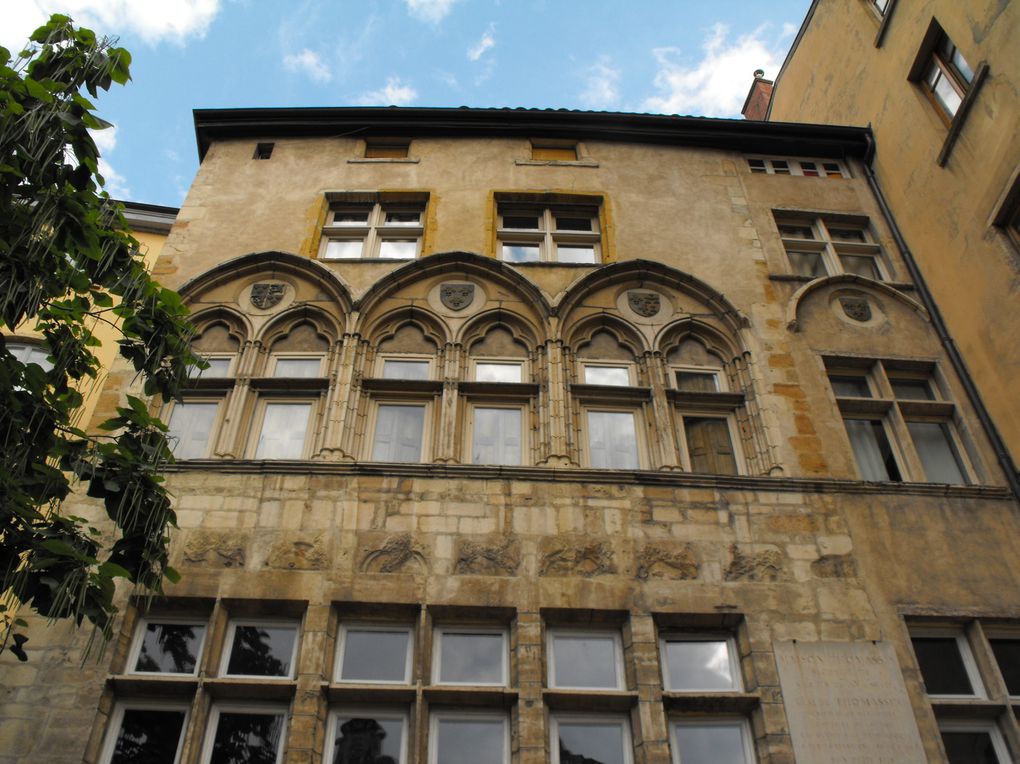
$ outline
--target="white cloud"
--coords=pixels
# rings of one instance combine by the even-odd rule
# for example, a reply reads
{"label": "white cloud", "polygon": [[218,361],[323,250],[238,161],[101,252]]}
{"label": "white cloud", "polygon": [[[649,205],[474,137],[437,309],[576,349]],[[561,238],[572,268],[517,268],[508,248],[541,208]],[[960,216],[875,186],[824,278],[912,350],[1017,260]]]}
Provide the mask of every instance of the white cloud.
{"label": "white cloud", "polygon": [[620,72],[612,66],[609,58],[603,57],[587,70],[586,85],[580,96],[581,102],[590,108],[599,108],[604,109],[616,106],[619,101],[619,87]]}
{"label": "white cloud", "polygon": [[356,100],[363,105],[389,105],[402,106],[410,104],[417,98],[417,92],[414,88],[397,77],[389,77],[385,86],[377,90],[364,93]]}
{"label": "white cloud", "polygon": [[101,35],[136,34],[150,44],[155,44],[166,39],[182,45],[189,37],[202,37],[220,10],[220,0],[8,0],[0,12],[0,43],[14,51],[20,50],[27,40],[29,35],[53,13],[62,13],[70,16],[77,24],[89,27]]}
{"label": "white cloud", "polygon": [[90,130],[89,132],[101,155],[104,155],[112,152],[116,146],[118,129],[115,125],[102,130]]}
{"label": "white cloud", "polygon": [[117,199],[128,199],[131,195],[131,191],[127,184],[127,179],[115,170],[106,157],[116,149],[118,127],[113,126],[103,130],[89,131],[100,154],[98,165],[99,172],[105,180],[105,190]]}
{"label": "white cloud", "polygon": [[332,73],[317,53],[305,48],[298,53],[285,55],[283,61],[284,66],[288,71],[304,73],[314,81],[322,83],[329,82],[332,78]]}
{"label": "white cloud", "polygon": [[438,24],[451,10],[456,0],[405,0],[410,14],[416,19],[433,24]]}
{"label": "white cloud", "polygon": [[752,82],[754,70],[764,69],[767,77],[775,76],[784,58],[766,38],[767,24],[735,40],[728,39],[729,28],[722,24],[715,24],[703,43],[704,57],[692,66],[686,66],[676,58],[681,51],[671,47],[652,50],[659,67],[653,83],[661,94],[647,98],[643,107],[652,112],[733,117],[737,116]]}
{"label": "white cloud", "polygon": [[467,57],[472,61],[478,61],[487,50],[495,46],[494,31],[494,25],[490,24],[488,28],[482,36],[476,45],[472,46],[467,53]]}

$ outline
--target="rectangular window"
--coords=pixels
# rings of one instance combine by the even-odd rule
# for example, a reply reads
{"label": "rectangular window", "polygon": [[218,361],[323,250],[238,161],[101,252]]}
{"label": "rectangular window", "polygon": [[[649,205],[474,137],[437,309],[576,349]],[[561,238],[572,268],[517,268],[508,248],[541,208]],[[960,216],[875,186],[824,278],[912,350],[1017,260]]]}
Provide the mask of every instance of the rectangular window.
{"label": "rectangular window", "polygon": [[179,764],[181,751],[188,715],[188,707],[154,702],[124,702],[115,706],[101,760],[105,764]]}
{"label": "rectangular window", "polygon": [[675,720],[670,724],[671,744],[674,764],[717,764],[721,762],[728,764],[749,764],[755,760],[747,721],[741,718],[708,718]]}
{"label": "rectangular window", "polygon": [[588,445],[588,458],[590,467],[598,469],[638,469],[640,465],[635,414],[630,412],[588,410],[587,415]]}
{"label": "rectangular window", "polygon": [[612,386],[632,386],[631,367],[625,365],[617,366],[583,363],[584,383],[588,384]]}
{"label": "rectangular window", "polygon": [[192,675],[197,673],[206,632],[206,624],[194,621],[182,621],[167,619],[155,620],[143,619],[140,624],[128,662],[130,672],[137,673]]}
{"label": "rectangular window", "polygon": [[283,708],[242,704],[234,705],[217,705],[212,706],[203,759],[203,764],[233,764],[237,762],[258,762],[262,764],[280,764],[283,758],[286,712]]}
{"label": "rectangular window", "polygon": [[245,621],[231,621],[227,634],[226,646],[221,674],[231,676],[289,679],[293,677],[298,637],[298,628],[296,624]]}
{"label": "rectangular window", "polygon": [[474,377],[477,382],[500,382],[519,383],[523,381],[524,364],[520,362],[491,362],[475,361],[474,366]]}
{"label": "rectangular window", "polygon": [[939,721],[939,728],[949,764],[1006,764],[1010,759],[1004,739],[1000,731],[993,723],[986,721],[947,721]]}
{"label": "rectangular window", "polygon": [[371,159],[398,159],[407,158],[409,154],[409,141],[398,139],[367,139],[366,141],[364,157]]}
{"label": "rectangular window", "polygon": [[215,378],[225,378],[230,376],[233,356],[205,356],[204,359],[208,364],[208,368],[201,370],[196,369],[191,376],[204,379]]}
{"label": "rectangular window", "polygon": [[431,713],[429,743],[429,764],[508,764],[510,760],[509,726],[505,714],[464,711],[440,711]]}
{"label": "rectangular window", "polygon": [[682,419],[688,458],[690,463],[690,471],[714,474],[733,475],[739,474],[736,456],[730,429],[729,418],[685,415]]}
{"label": "rectangular window", "polygon": [[425,405],[380,404],[377,408],[371,460],[375,461],[388,462],[421,462],[422,452],[426,409]]}
{"label": "rectangular window", "polygon": [[974,79],[974,72],[954,43],[943,31],[931,53],[923,81],[930,96],[950,122],[957,113]]}
{"label": "rectangular window", "polygon": [[424,203],[377,202],[373,204],[353,204],[337,203],[331,207],[322,235],[320,258],[329,260],[352,259],[413,259],[419,255],[423,231]]}
{"label": "rectangular window", "polygon": [[301,459],[305,457],[312,407],[312,403],[298,403],[268,402],[264,404],[260,431],[254,459]]}
{"label": "rectangular window", "polygon": [[274,143],[270,142],[261,142],[256,144],[256,147],[253,155],[253,159],[258,160],[269,160],[272,155],[274,147]]}
{"label": "rectangular window", "polygon": [[685,392],[717,392],[721,391],[720,376],[719,371],[687,368],[672,368],[676,389]]}
{"label": "rectangular window", "polygon": [[322,376],[322,357],[274,357],[272,376],[280,378],[317,378]]}
{"label": "rectangular window", "polygon": [[663,680],[665,689],[672,692],[706,692],[737,691],[741,689],[739,677],[739,666],[733,638],[692,635],[665,635],[660,641],[660,649],[663,671]]}
{"label": "rectangular window", "polygon": [[882,421],[878,420],[846,418],[844,422],[859,471],[863,480],[875,482],[901,481],[902,477]]}
{"label": "rectangular window", "polygon": [[1013,698],[1020,698],[1020,636],[1014,637],[997,636],[993,634],[989,639],[991,647],[1009,695]]}
{"label": "rectangular window", "polygon": [[212,435],[217,418],[219,402],[208,402],[191,401],[174,404],[169,417],[167,437],[176,460],[182,460],[204,458],[208,456],[212,442]]}
{"label": "rectangular window", "polygon": [[406,713],[389,709],[367,708],[337,709],[331,714],[327,740],[332,742],[330,755],[325,756],[327,764],[404,764],[408,761],[408,718]]}
{"label": "rectangular window", "polygon": [[548,631],[549,686],[562,689],[623,689],[624,685],[621,642],[619,634],[614,631],[583,631],[554,629]]}
{"label": "rectangular window", "polygon": [[591,761],[603,764],[631,764],[632,758],[629,724],[626,717],[600,714],[558,714],[551,714],[551,748],[553,764],[586,764]]}
{"label": "rectangular window", "polygon": [[601,261],[601,238],[598,206],[560,205],[553,206],[500,204],[497,236],[501,260],[517,263],[538,262],[553,262],[583,264],[595,264]]}
{"label": "rectangular window", "polygon": [[931,697],[948,698],[963,698],[984,697],[983,687],[970,648],[962,631],[958,629],[924,630],[912,630],[911,641],[927,694]]}
{"label": "rectangular window", "polygon": [[473,408],[472,464],[517,465],[522,464],[523,412],[520,408],[496,408],[477,406]]}
{"label": "rectangular window", "polygon": [[833,178],[847,178],[851,176],[842,163],[836,160],[816,159],[807,160],[803,159],[782,159],[766,157],[750,157],[747,159],[749,170],[755,174],[792,175],[796,176]]}
{"label": "rectangular window", "polygon": [[508,675],[508,652],[506,631],[497,629],[440,627],[436,629],[433,664],[433,682],[437,684],[506,686]]}
{"label": "rectangular window", "polygon": [[875,280],[887,279],[881,249],[872,237],[867,220],[859,218],[841,218],[803,214],[780,213],[776,210],[775,215],[778,229],[792,273],[808,278],[816,278],[843,273],[856,275]]}
{"label": "rectangular window", "polygon": [[397,684],[408,684],[411,680],[411,666],[414,640],[410,627],[394,625],[354,624],[341,624],[336,672],[336,681],[342,682]]}
{"label": "rectangular window", "polygon": [[430,363],[426,360],[391,359],[386,358],[383,362],[382,377],[386,379],[419,380],[429,380]]}

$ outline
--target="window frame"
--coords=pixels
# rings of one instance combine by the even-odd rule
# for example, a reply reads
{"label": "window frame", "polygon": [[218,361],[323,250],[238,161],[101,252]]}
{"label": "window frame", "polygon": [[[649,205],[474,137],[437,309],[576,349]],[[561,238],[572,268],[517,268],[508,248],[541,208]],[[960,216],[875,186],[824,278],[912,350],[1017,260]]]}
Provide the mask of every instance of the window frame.
{"label": "window frame", "polygon": [[1010,693],[1002,667],[991,643],[998,641],[1020,641],[1020,627],[1013,625],[983,625],[982,629],[985,640],[988,644],[992,663],[1006,691],[1005,695],[1009,703],[1014,704],[1020,703],[1020,691],[1015,694]]}
{"label": "window frame", "polygon": [[[221,678],[226,678],[262,682],[291,682],[295,680],[297,673],[297,661],[301,637],[301,621],[293,619],[263,618],[230,618],[224,635],[217,676]],[[289,667],[289,672],[287,676],[277,676],[234,674],[227,673],[234,644],[235,635],[237,626],[257,626],[272,627],[291,626],[294,630],[294,639],[291,652]]]}
{"label": "window frame", "polygon": [[[265,376],[280,379],[320,379],[326,376],[323,368],[327,357],[321,352],[317,352],[283,351],[285,352],[271,353],[268,361]],[[308,377],[290,377],[277,374],[279,360],[319,360],[319,374]]]}
{"label": "window frame", "polygon": [[[184,616],[169,616],[165,617],[148,615],[139,618],[128,655],[124,673],[139,676],[149,677],[160,676],[183,677],[196,677],[201,670],[210,629],[209,618],[201,620]],[[196,655],[194,671],[189,673],[156,671],[140,671],[135,668],[143,646],[145,634],[149,624],[158,624],[194,626],[204,626],[202,637],[199,642]]]}
{"label": "window frame", "polygon": [[940,639],[951,638],[955,640],[965,671],[974,691],[972,694],[937,694],[929,693],[925,685],[925,696],[931,700],[989,700],[988,693],[968,638],[962,626],[928,626],[926,627],[909,627],[909,634],[912,651],[914,655],[922,685],[924,684],[924,677],[914,651],[913,643],[914,639],[936,638]]}
{"label": "window frame", "polygon": [[285,705],[269,703],[225,702],[214,701],[210,706],[200,757],[201,764],[210,764],[213,752],[213,748],[220,718],[223,713],[236,714],[249,713],[253,715],[273,716],[278,715],[282,716],[281,733],[274,764],[282,764],[287,745],[288,724],[291,713],[289,704]]}
{"label": "window frame", "polygon": [[757,761],[754,750],[753,736],[749,721],[746,717],[735,715],[727,715],[723,714],[703,717],[684,717],[672,716],[668,717],[669,739],[671,758],[672,764],[684,764],[680,758],[680,752],[677,734],[677,728],[683,726],[691,727],[720,726],[737,726],[740,730],[745,756],[746,764],[752,764]]}
{"label": "window frame", "polygon": [[[531,445],[528,438],[529,430],[528,416],[530,409],[529,405],[508,403],[496,403],[483,398],[468,401],[467,422],[465,444],[467,452],[465,462],[480,466],[527,466],[533,462]],[[483,409],[516,411],[520,413],[520,427],[519,438],[520,448],[519,459],[517,463],[491,462],[476,462],[474,458],[474,449],[477,436],[476,428],[478,421],[476,415],[478,409]]]}
{"label": "window frame", "polygon": [[941,737],[944,732],[983,732],[988,734],[995,752],[1000,764],[1008,764],[1011,760],[1005,739],[997,724],[990,720],[972,719],[957,719],[939,719],[938,724],[940,743],[944,744]]}
{"label": "window frame", "polygon": [[[604,405],[600,402],[582,403],[581,412],[581,453],[583,458],[584,466],[589,469],[608,470],[640,470],[649,469],[649,461],[647,434],[641,414],[643,410],[640,406],[612,405]],[[636,467],[601,467],[593,465],[591,455],[591,432],[589,415],[593,413],[625,413],[633,416],[636,451],[635,455]]]}
{"label": "window frame", "polygon": [[[670,387],[682,393],[709,393],[730,392],[728,376],[723,368],[715,366],[700,366],[688,364],[668,364],[667,369]],[[716,387],[715,391],[697,391],[683,390],[676,375],[682,372],[710,375],[714,377]]]}
{"label": "window frame", "polygon": [[[800,158],[760,155],[746,155],[748,171],[752,174],[760,174],[803,177],[816,177],[821,179],[848,178],[852,177],[846,164],[838,159],[824,158]],[[777,172],[775,165],[778,161],[786,164],[786,172]],[[805,172],[804,163],[815,165],[811,169],[816,172]],[[756,169],[752,162],[760,163],[760,169]]]}
{"label": "window frame", "polygon": [[[433,634],[431,676],[432,686],[455,687],[509,687],[510,672],[509,651],[509,635],[507,629],[500,627],[442,624],[434,627]],[[502,679],[498,682],[464,682],[442,681],[442,639],[447,633],[497,635],[501,638],[501,653],[500,670]]]}
{"label": "window frame", "polygon": [[[48,372],[53,369],[53,363],[47,359],[51,352],[44,342],[27,340],[15,337],[5,337],[5,348],[15,359],[24,365],[35,364],[41,367],[44,371]],[[33,359],[32,355],[44,354],[41,359],[37,358]]]}
{"label": "window frame", "polygon": [[116,743],[122,729],[124,713],[128,710],[173,711],[184,711],[184,717],[174,759],[174,764],[181,764],[181,758],[191,719],[191,702],[182,703],[173,701],[124,698],[116,700],[113,710],[110,715],[98,761],[102,764],[111,764],[115,751]]}
{"label": "window frame", "polygon": [[[366,427],[365,461],[375,462],[382,464],[419,464],[428,463],[431,458],[431,452],[430,448],[433,424],[432,419],[432,401],[416,397],[398,398],[388,396],[386,397],[372,397],[370,415]],[[390,462],[377,461],[374,457],[375,445],[379,414],[381,408],[386,406],[414,407],[423,409],[423,421],[421,442],[419,450],[419,457],[417,461]]]}
{"label": "window frame", "polygon": [[[370,201],[346,200],[338,198],[331,199],[325,223],[322,228],[318,256],[319,260],[331,262],[349,262],[363,260],[389,262],[405,262],[420,258],[422,254],[428,199],[424,198],[416,201],[380,198]],[[415,239],[415,254],[411,257],[384,257],[380,254],[386,241],[407,241]],[[355,257],[331,257],[327,256],[330,241],[361,241],[361,255]],[[364,224],[339,225],[335,220],[337,213],[365,210],[366,216]],[[387,224],[386,218],[389,213],[418,212],[418,221],[416,225]]]}
{"label": "window frame", "polygon": [[[705,694],[724,692],[744,692],[744,686],[736,640],[733,634],[721,632],[689,632],[665,631],[659,635],[659,652],[662,682],[664,691],[672,693],[682,693]],[[727,656],[731,677],[731,686],[727,688],[675,688],[671,686],[667,646],[668,642],[725,642],[727,649]]]}
{"label": "window frame", "polygon": [[740,440],[740,433],[736,418],[736,406],[727,412],[702,407],[678,404],[674,408],[680,449],[681,463],[685,471],[692,474],[709,474],[727,476],[728,473],[707,472],[709,473],[694,472],[689,443],[687,419],[712,419],[725,421],[735,464],[735,476],[740,476],[746,474],[746,464]]}
{"label": "window frame", "polygon": [[[603,241],[602,198],[587,201],[572,201],[568,202],[540,201],[498,200],[496,211],[496,257],[501,261],[515,265],[543,263],[561,265],[599,266],[605,262]],[[581,262],[562,260],[558,257],[559,249],[572,246],[590,246],[594,253],[592,262]],[[538,259],[518,261],[504,257],[504,247],[517,245],[538,247]],[[583,217],[592,221],[591,231],[578,231],[558,228],[556,222],[558,217]],[[504,224],[504,218],[514,216],[537,216],[538,227],[534,229],[507,228]]]}
{"label": "window frame", "polygon": [[[311,458],[312,445],[316,436],[316,421],[320,401],[320,397],[300,396],[259,395],[255,404],[255,410],[252,421],[247,452],[252,460],[269,461],[306,460]],[[257,456],[268,407],[273,404],[306,404],[309,408],[304,441],[301,456],[273,457]]]}
{"label": "window frame", "polygon": [[511,740],[510,721],[506,712],[471,709],[459,709],[443,708],[429,711],[428,728],[427,764],[443,764],[438,758],[438,725],[444,719],[485,719],[498,720],[502,723],[503,733],[502,758],[503,764],[511,764]]}
{"label": "window frame", "polygon": [[559,740],[559,727],[561,722],[577,725],[607,725],[614,722],[619,725],[622,732],[622,751],[624,764],[634,764],[633,739],[631,732],[631,720],[627,714],[618,714],[598,712],[585,713],[549,711],[549,736],[550,764],[561,764]]}
{"label": "window frame", "polygon": [[[547,670],[546,685],[549,689],[564,690],[573,692],[625,691],[627,686],[622,644],[622,637],[618,629],[583,629],[568,627],[547,627],[545,641],[547,660]],[[603,638],[608,637],[612,638],[614,653],[614,666],[617,682],[615,687],[559,685],[556,681],[556,669],[555,640],[557,636]]]}
{"label": "window frame", "polygon": [[[419,381],[432,380],[434,375],[435,357],[431,355],[417,354],[381,353],[376,356],[374,370],[378,379],[393,379],[405,381]],[[399,362],[422,363],[426,363],[426,375],[423,380],[419,380],[403,377],[387,377],[385,373],[385,367],[387,362]]]}
{"label": "window frame", "polygon": [[[812,280],[841,275],[853,275],[883,283],[893,281],[893,271],[890,263],[869,220],[867,217],[773,209],[773,216],[789,275]],[[816,276],[800,273],[789,256],[791,252],[802,254],[817,254],[822,265],[823,275]],[[873,277],[859,275],[845,267],[842,257],[869,257],[877,276]],[[807,239],[783,235],[783,226],[811,229],[812,238]],[[861,241],[842,240],[832,234],[832,230],[859,230],[863,236]]]}
{"label": "window frame", "polygon": [[349,714],[353,716],[370,715],[374,719],[400,719],[402,730],[401,748],[397,764],[408,764],[410,748],[409,734],[410,730],[410,715],[409,710],[400,706],[377,706],[373,705],[361,706],[340,705],[329,707],[325,743],[326,749],[323,753],[322,761],[328,764],[337,764],[334,758],[336,737],[339,730],[338,720],[341,716]]}
{"label": "window frame", "polygon": [[[637,385],[637,375],[634,363],[625,361],[616,362],[608,360],[588,360],[581,357],[578,361],[581,373],[580,376],[581,383],[589,385],[597,385],[607,387],[632,387]],[[587,378],[587,368],[622,369],[626,371],[628,378],[628,382],[624,384],[590,382]]]}
{"label": "window frame", "polygon": [[[216,445],[225,415],[226,406],[223,396],[194,396],[188,395],[180,401],[171,401],[162,415],[165,419],[168,428],[167,433],[168,442],[172,434],[171,430],[174,413],[178,407],[190,404],[210,404],[215,405],[216,409],[209,427],[209,437],[201,456],[179,457],[174,453],[175,461],[189,461],[193,459],[205,459],[214,457]],[[170,448],[172,454],[175,448]]]}
{"label": "window frame", "polygon": [[[415,646],[415,628],[409,624],[378,622],[370,621],[366,622],[355,620],[351,621],[341,621],[338,631],[334,670],[332,680],[336,684],[362,684],[392,686],[406,686],[412,684]],[[408,635],[404,669],[404,681],[400,682],[385,680],[369,680],[365,679],[351,680],[343,679],[342,672],[348,634],[352,629],[356,631],[377,632],[402,632]]]}
{"label": "window frame", "polygon": [[[519,357],[491,356],[470,356],[470,380],[477,382],[481,382],[485,384],[515,384],[527,382],[530,377],[530,369],[527,359]],[[518,366],[520,370],[520,378],[512,381],[494,380],[478,380],[478,365],[509,366]]]}
{"label": "window frame", "polygon": [[213,353],[200,355],[206,361],[216,361],[225,360],[229,363],[223,374],[216,374],[208,375],[209,369],[201,370],[196,370],[188,376],[190,380],[205,379],[229,379],[235,376],[235,367],[237,360],[237,353]]}

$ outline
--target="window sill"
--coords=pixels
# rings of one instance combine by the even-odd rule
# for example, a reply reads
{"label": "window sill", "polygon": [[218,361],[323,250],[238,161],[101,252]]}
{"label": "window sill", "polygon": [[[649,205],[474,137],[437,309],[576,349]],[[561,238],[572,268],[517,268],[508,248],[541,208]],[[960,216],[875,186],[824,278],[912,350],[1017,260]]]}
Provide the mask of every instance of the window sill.
{"label": "window sill", "polygon": [[362,379],[362,389],[369,392],[419,393],[440,394],[443,388],[443,382],[439,380],[421,380],[391,379],[371,377]]}
{"label": "window sill", "polygon": [[745,398],[744,393],[722,392],[697,392],[683,391],[670,388],[666,390],[667,398],[674,403],[707,410],[714,410],[729,411],[744,404]]}
{"label": "window sill", "polygon": [[539,385],[531,383],[491,382],[467,381],[458,383],[459,391],[463,394],[477,396],[483,396],[487,395],[504,397],[531,397],[537,395],[539,391]]}
{"label": "window sill", "polygon": [[207,378],[197,377],[192,379],[188,379],[183,386],[183,392],[198,391],[212,391],[225,392],[233,388],[235,384],[235,379],[232,375],[231,377],[215,377]]}
{"label": "window sill", "polygon": [[[804,284],[814,281],[831,278],[830,276],[812,277],[795,274],[773,273],[768,276],[769,280],[779,282],[801,283]],[[875,282],[892,288],[902,292],[914,291],[915,287],[912,283],[895,281],[881,280]],[[853,275],[842,273],[835,275],[842,276]],[[867,281],[873,281],[871,278]]]}
{"label": "window sill", "polygon": [[315,392],[328,389],[329,385],[329,379],[325,377],[305,378],[270,377],[260,377],[251,379],[251,389],[258,391],[290,392],[301,394],[308,392]]}
{"label": "window sill", "polygon": [[519,159],[514,161],[516,166],[543,166],[566,167],[598,168],[600,164],[596,161],[588,159],[570,161],[560,160],[523,160]]}
{"label": "window sill", "polygon": [[570,386],[571,391],[575,397],[585,401],[640,402],[651,400],[651,388],[643,386],[628,386],[600,385],[577,383]]}
{"label": "window sill", "polygon": [[423,255],[412,258],[326,258],[320,257],[316,258],[319,262],[328,263],[342,263],[346,264],[363,263],[367,263],[378,264],[382,263],[389,264],[402,264],[416,261],[422,259]]}
{"label": "window sill", "polygon": [[421,160],[417,158],[351,158],[345,161],[349,164],[418,164]]}

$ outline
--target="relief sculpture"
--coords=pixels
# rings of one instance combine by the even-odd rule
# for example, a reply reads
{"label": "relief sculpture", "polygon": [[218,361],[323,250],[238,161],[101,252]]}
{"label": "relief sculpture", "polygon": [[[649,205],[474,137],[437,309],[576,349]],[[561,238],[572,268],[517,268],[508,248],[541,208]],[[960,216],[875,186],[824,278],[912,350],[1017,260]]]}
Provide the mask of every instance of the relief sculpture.
{"label": "relief sculpture", "polygon": [[613,560],[613,550],[607,542],[580,543],[576,545],[559,543],[553,538],[553,545],[543,552],[539,571],[541,576],[574,576],[591,577],[616,574],[616,569]]}
{"label": "relief sculpture", "polygon": [[486,544],[468,540],[462,540],[458,546],[454,574],[466,575],[516,576],[520,563],[520,550],[516,540],[508,538],[501,543]]}
{"label": "relief sculpture", "polygon": [[360,568],[362,572],[379,573],[413,572],[424,572],[427,567],[425,554],[417,543],[416,544],[410,534],[401,534],[388,537],[381,545],[364,548]]}
{"label": "relief sculpture", "polygon": [[735,581],[740,580],[760,582],[774,582],[779,580],[782,576],[783,571],[782,566],[783,559],[781,553],[777,550],[766,550],[754,553],[744,553],[734,543],[730,548],[732,559],[725,573],[725,581]]}
{"label": "relief sculpture", "polygon": [[699,565],[690,547],[686,546],[678,550],[671,550],[658,546],[646,546],[640,550],[637,556],[637,568],[634,577],[642,581],[655,579],[689,580],[697,578],[699,571]]}
{"label": "relief sculpture", "polygon": [[240,568],[244,566],[246,558],[244,546],[239,542],[236,534],[203,532],[191,535],[184,546],[183,555],[184,562],[191,565],[208,566],[230,568]]}

